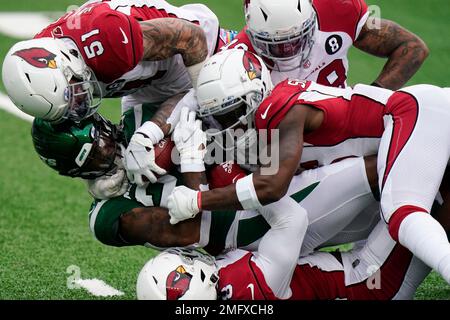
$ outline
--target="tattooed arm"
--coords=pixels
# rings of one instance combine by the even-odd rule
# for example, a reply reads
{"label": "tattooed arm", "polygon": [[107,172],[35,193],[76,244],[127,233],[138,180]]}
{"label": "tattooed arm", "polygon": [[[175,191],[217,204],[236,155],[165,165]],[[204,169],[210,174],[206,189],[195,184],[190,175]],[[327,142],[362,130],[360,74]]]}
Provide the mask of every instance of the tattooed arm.
{"label": "tattooed arm", "polygon": [[171,131],[172,129],[172,124],[167,121],[171,116],[175,109],[179,101],[184,97],[186,93],[181,93],[170,98],[163,102],[150,120],[155,123],[160,127],[166,137]]}
{"label": "tattooed arm", "polygon": [[192,66],[204,61],[208,55],[208,51],[206,37],[202,29],[197,25],[183,19],[171,18],[160,18],[141,22],[144,39],[144,60],[161,60],[169,58],[177,54],[181,54],[186,67]]}
{"label": "tattooed arm", "polygon": [[379,28],[373,28],[375,18],[369,18],[366,24],[363,28],[358,39],[355,41],[354,45],[361,50],[378,57],[389,58],[381,73],[375,81],[379,86],[393,90],[401,88],[416,72],[429,54],[429,49],[419,37],[395,23],[389,20],[381,19],[381,23]]}

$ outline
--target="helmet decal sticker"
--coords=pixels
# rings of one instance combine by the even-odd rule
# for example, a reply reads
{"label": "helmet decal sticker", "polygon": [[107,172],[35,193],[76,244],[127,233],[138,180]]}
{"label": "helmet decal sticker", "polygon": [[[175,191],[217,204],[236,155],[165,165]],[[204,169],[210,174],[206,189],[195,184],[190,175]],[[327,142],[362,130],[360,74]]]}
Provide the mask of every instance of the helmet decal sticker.
{"label": "helmet decal sticker", "polygon": [[248,51],[245,51],[243,57],[243,65],[247,72],[247,74],[250,80],[254,80],[256,78],[261,79],[262,71],[262,67],[259,61],[254,54]]}
{"label": "helmet decal sticker", "polygon": [[177,300],[181,298],[185,294],[189,288],[192,277],[192,275],[186,272],[185,268],[180,265],[174,270],[170,272],[167,278],[166,283],[166,292],[167,300]]}
{"label": "helmet decal sticker", "polygon": [[38,68],[47,68],[56,69],[57,67],[55,59],[56,55],[43,48],[39,48],[33,47],[34,48],[25,49],[17,51],[12,55],[18,56],[23,59],[31,65]]}

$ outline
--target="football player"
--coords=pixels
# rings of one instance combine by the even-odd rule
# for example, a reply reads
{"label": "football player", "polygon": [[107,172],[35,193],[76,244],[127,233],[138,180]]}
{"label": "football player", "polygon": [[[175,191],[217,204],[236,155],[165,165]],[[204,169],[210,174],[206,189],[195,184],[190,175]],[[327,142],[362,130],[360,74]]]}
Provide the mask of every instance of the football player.
{"label": "football player", "polygon": [[395,90],[401,88],[417,71],[428,55],[428,47],[419,37],[392,21],[370,17],[368,8],[364,0],[281,0],[277,1],[265,0],[244,0],[244,8],[246,27],[225,48],[238,48],[252,51],[262,57],[271,71],[274,85],[288,78],[293,78],[311,80],[323,85],[338,87],[346,87],[349,65],[347,54],[352,45],[368,54],[388,59],[383,69],[372,85]]}
{"label": "football player", "polygon": [[[92,115],[100,104],[101,98],[124,97],[122,104],[123,112],[135,106],[138,113],[142,103],[160,103],[177,94],[184,93],[194,85],[203,61],[227,40],[233,38],[233,33],[219,28],[219,23],[215,14],[203,4],[192,4],[176,7],[162,0],[117,0],[107,1],[95,0],[86,3],[76,10],[69,12],[37,34],[33,40],[22,41],[14,45],[7,54],[3,64],[3,82],[12,101],[23,111],[33,116],[55,122],[67,119],[79,121]],[[125,156],[127,173],[131,181],[141,184],[156,181],[156,174],[163,174],[164,170],[156,165],[153,159],[153,146],[172,130],[179,114],[175,112],[170,120],[171,109],[157,118],[142,124],[129,144]]]}
{"label": "football player", "polygon": [[[254,69],[250,75],[246,67],[250,53],[245,50],[224,51],[212,58],[205,64],[197,90],[201,114],[214,117],[226,133],[237,127],[247,127],[253,122],[257,130],[269,130],[269,139],[273,129],[279,131],[279,166],[275,174],[264,174],[261,168],[231,186],[202,192],[194,191],[182,186],[175,188],[168,201],[170,215],[177,220],[193,217],[200,210],[256,209],[280,199],[284,196],[301,160],[304,143],[318,147],[337,146],[350,139],[365,144],[364,138],[369,137],[378,141],[378,173],[382,215],[389,229],[390,235],[428,265],[436,270],[450,283],[450,244],[441,225],[429,214],[450,157],[450,90],[428,85],[418,85],[395,91],[364,85],[357,85],[353,88],[342,89],[323,86],[310,81],[296,80],[286,80],[277,85],[269,95],[267,90],[271,87],[266,68],[259,57],[250,58],[254,66],[259,63],[261,77],[254,77]],[[223,100],[214,95],[220,92],[234,100]],[[230,88],[237,88],[239,95],[234,95]]]}
{"label": "football player", "polygon": [[[183,173],[184,181],[176,170],[171,170],[169,173],[159,178],[157,183],[143,187],[126,183],[114,187],[125,189],[122,196],[114,197],[105,197],[94,200],[89,216],[90,228],[97,239],[105,244],[114,246],[145,245],[159,248],[164,247],[193,245],[206,248],[210,252],[216,254],[226,249],[238,247],[255,250],[263,234],[268,231],[269,226],[257,211],[205,211],[194,218],[175,225],[169,223],[170,217],[167,210],[167,198],[175,186],[189,180],[188,185],[195,187],[204,182],[188,172]],[[302,254],[306,254],[321,246],[364,239],[379,219],[376,201],[370,189],[376,187],[376,165],[374,156],[365,158],[347,159],[333,165],[314,170],[305,171],[293,178],[289,193],[290,197],[308,211],[309,224],[307,233],[302,245]],[[135,126],[146,120],[152,107],[148,104],[138,119],[134,112],[127,112],[123,120],[124,138],[119,129],[97,114],[77,125],[69,122],[55,124],[39,119],[34,120],[32,133],[34,146],[41,159],[53,169],[63,175],[85,178],[90,184],[93,178],[111,179],[121,167],[121,146],[132,136]],[[210,185],[213,187],[235,183],[237,177],[244,177],[247,173],[234,164],[230,163],[223,166],[217,166],[208,173]],[[335,191],[336,186],[347,180],[349,182]],[[182,114],[182,119],[187,119],[187,114],[185,109]],[[334,190],[331,196],[329,190]]]}
{"label": "football player", "polygon": [[204,300],[208,299],[241,300],[271,300],[280,299],[303,300],[406,300],[413,299],[416,289],[429,273],[431,269],[391,238],[382,220],[374,229],[363,247],[353,249],[348,252],[316,252],[304,257],[297,258],[301,240],[305,233],[305,218],[286,203],[285,198],[275,206],[271,204],[263,208],[261,212],[272,227],[263,237],[256,252],[251,252],[239,249],[230,251],[215,258],[197,251],[177,248],[168,249],[148,261],[139,273],[137,281],[137,298],[143,300]]}
{"label": "football player", "polygon": [[[136,244],[157,245],[163,247],[175,245],[190,245],[201,246],[206,244],[209,252],[218,253],[227,245],[227,249],[238,246],[246,248],[257,248],[261,236],[269,230],[269,225],[249,211],[233,212],[204,212],[195,218],[178,224],[174,226],[170,224],[167,209],[157,206],[165,206],[167,195],[177,182],[173,176],[166,176],[145,189],[132,185],[124,196],[102,201],[98,200],[94,202],[89,216],[91,229],[96,237],[105,244],[116,246],[123,246]],[[33,125],[33,138],[35,147],[44,162],[62,174],[87,178],[107,173],[120,163],[117,157],[120,149],[112,139],[120,139],[117,128],[95,114],[91,121],[84,122],[82,127],[72,125],[66,126],[53,124],[37,119]],[[364,168],[360,159],[348,159],[328,167],[307,171],[297,178],[293,179],[292,188],[301,189],[290,197],[312,213],[301,251],[306,254],[317,245],[317,238],[324,236],[323,229],[328,225],[343,224],[337,219],[357,207],[356,198],[369,193],[366,180],[359,182],[352,188],[352,182],[358,182],[354,179]],[[368,291],[365,286],[369,273],[373,269],[372,265],[363,264],[353,273],[355,277],[351,279],[355,289],[363,290],[367,295],[356,295],[361,299],[394,297],[404,299],[410,298],[417,286],[429,271],[420,261],[410,259],[410,256],[399,255],[401,259],[386,260],[387,254],[378,256],[379,261],[363,260],[382,266],[383,274],[383,287],[387,281],[395,287],[389,287],[391,291]],[[350,233],[353,237],[345,237],[346,241],[353,241],[365,238],[373,225],[377,223],[375,211],[356,218],[343,230]],[[334,298],[332,294],[324,296],[323,280],[315,291],[309,291],[299,298]],[[229,175],[220,177],[214,184],[225,184],[232,183],[237,171],[226,166]],[[324,268],[332,257],[327,254],[320,254],[320,259],[313,260],[315,267]],[[222,287],[229,298],[253,298],[253,296],[231,295],[230,285],[226,284]],[[337,282],[344,267],[335,263],[336,278],[325,280]],[[370,248],[359,255],[349,256],[353,263],[362,257],[367,257]],[[334,189],[334,196],[323,197],[324,190]],[[348,189],[361,188],[360,194],[349,195]],[[336,191],[336,180],[343,182],[343,178],[349,180]],[[235,262],[236,257],[242,257],[243,251],[237,251],[231,255]],[[366,226],[365,234],[355,238],[355,231],[360,232]],[[282,261],[279,250],[281,242],[277,241],[278,262]],[[341,194],[345,196],[350,196],[348,200],[336,201]],[[375,170],[373,164],[366,168],[368,172]],[[342,243],[329,240],[328,245]],[[289,227],[298,226],[290,220]],[[125,122],[134,123],[135,119],[131,118]],[[280,210],[283,206],[277,205],[273,207]],[[402,282],[393,280],[402,278],[406,279]],[[363,224],[356,221],[363,217]],[[406,266],[410,266],[405,277]],[[308,257],[303,263],[310,263]],[[279,225],[286,235],[283,225]],[[402,252],[399,248],[392,252]],[[398,269],[390,268],[394,264]],[[303,265],[302,270],[309,269]],[[282,210],[284,218],[286,210]],[[310,270],[318,270],[312,266]],[[231,246],[229,241],[235,241]],[[167,269],[161,268],[161,272]]]}

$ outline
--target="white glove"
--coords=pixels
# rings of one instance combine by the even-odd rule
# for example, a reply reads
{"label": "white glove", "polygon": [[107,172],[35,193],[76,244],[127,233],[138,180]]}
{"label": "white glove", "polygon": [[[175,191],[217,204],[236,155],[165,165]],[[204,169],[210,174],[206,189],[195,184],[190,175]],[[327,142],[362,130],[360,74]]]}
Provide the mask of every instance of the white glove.
{"label": "white glove", "polygon": [[200,211],[198,200],[199,195],[200,191],[193,190],[184,186],[178,186],[180,187],[175,187],[171,194],[168,198],[168,208],[170,217],[170,223],[175,224],[179,222],[190,218],[194,218]]}
{"label": "white glove", "polygon": [[180,119],[173,132],[172,138],[180,154],[180,167],[182,173],[189,172],[201,172],[205,171],[204,161],[203,161],[206,151],[206,135],[202,128],[202,122],[195,119],[195,112],[186,107],[181,110]]}
{"label": "white glove", "polygon": [[166,174],[166,170],[158,166],[155,162],[154,144],[158,143],[163,137],[163,132],[155,123],[148,121],[140,128],[136,132],[132,137],[128,146],[124,154],[124,165],[126,169],[129,181],[143,187],[149,183],[143,180],[143,175],[152,183],[156,182],[157,178],[154,173],[161,175]]}
{"label": "white glove", "polygon": [[119,168],[115,174],[111,176],[105,175],[91,180],[87,180],[88,190],[89,194],[96,199],[105,200],[123,195],[127,190],[129,185],[127,177],[124,169]]}

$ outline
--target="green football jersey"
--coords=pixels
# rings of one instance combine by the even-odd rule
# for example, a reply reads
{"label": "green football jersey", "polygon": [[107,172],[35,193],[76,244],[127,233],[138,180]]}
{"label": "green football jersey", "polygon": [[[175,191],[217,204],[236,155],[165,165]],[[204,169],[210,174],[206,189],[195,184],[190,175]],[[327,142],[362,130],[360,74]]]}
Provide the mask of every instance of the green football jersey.
{"label": "green football jersey", "polygon": [[[98,240],[105,244],[113,246],[124,246],[128,244],[119,236],[119,220],[121,215],[130,211],[135,208],[154,206],[167,207],[167,198],[177,185],[182,185],[182,178],[180,173],[175,170],[160,178],[156,184],[150,184],[146,189],[132,184],[124,195],[107,200],[97,200],[93,202],[89,215],[90,229]],[[204,248],[211,253],[216,254],[224,250],[238,248],[255,249],[260,239],[271,228],[264,218],[257,211],[202,211],[200,242],[194,245]],[[136,129],[151,118],[158,107],[158,104],[143,104],[126,111],[121,119],[126,140],[128,141]],[[291,190],[291,197],[300,203],[312,192],[319,183],[317,179],[302,182],[294,183]]]}

